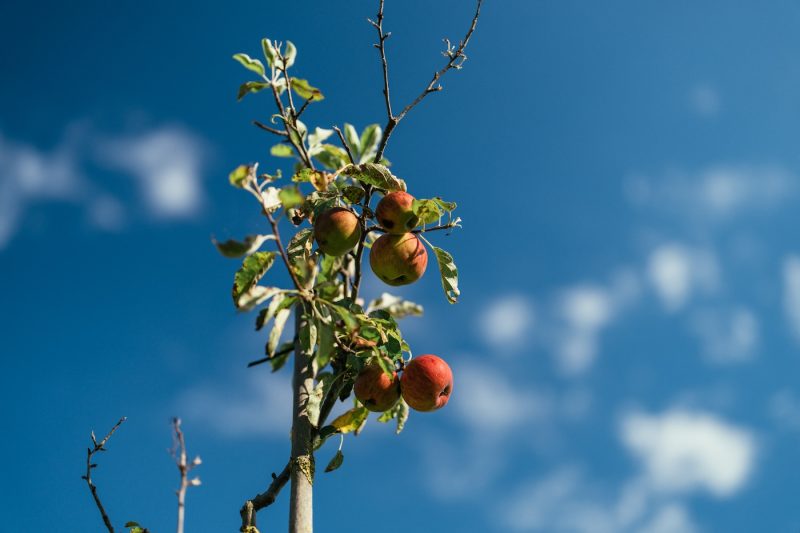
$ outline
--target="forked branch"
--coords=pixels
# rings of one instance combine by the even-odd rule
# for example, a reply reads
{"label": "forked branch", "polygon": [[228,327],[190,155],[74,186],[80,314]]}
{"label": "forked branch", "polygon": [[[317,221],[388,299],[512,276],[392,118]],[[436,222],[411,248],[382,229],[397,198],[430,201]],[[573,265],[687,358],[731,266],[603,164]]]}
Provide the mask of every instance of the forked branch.
{"label": "forked branch", "polygon": [[102,440],[97,441],[93,430],[90,434],[93,446],[87,449],[86,472],[82,478],[86,481],[105,526],[109,533],[114,533],[114,528],[100,499],[96,486],[93,482],[91,475],[92,470],[97,467],[97,464],[92,462],[94,454],[106,451],[105,446],[116,430],[126,421],[126,417],[122,417],[111,429]]}
{"label": "forked branch", "polygon": [[400,121],[429,94],[440,91],[442,87],[439,83],[440,79],[451,69],[460,69],[467,58],[465,50],[477,26],[483,0],[477,0],[476,10],[468,30],[457,47],[453,46],[449,39],[444,40],[447,48],[443,53],[448,59],[444,66],[434,74],[431,80],[422,92],[410,103],[403,108],[397,116],[393,114],[390,94],[388,64],[385,48],[385,42],[391,34],[383,32],[384,0],[380,0],[378,13],[375,21],[368,20],[378,31],[378,42],[374,46],[379,50],[382,66],[384,86],[383,91],[387,114],[387,122],[374,161],[380,163],[392,132]]}
{"label": "forked branch", "polygon": [[181,428],[181,420],[177,417],[172,419],[174,444],[170,451],[175,461],[180,474],[180,483],[179,488],[176,492],[178,499],[177,524],[176,533],[184,533],[185,501],[186,493],[188,486],[197,486],[201,484],[200,480],[197,476],[190,480],[188,477],[189,472],[201,464],[201,460],[199,456],[195,457],[190,464],[187,460],[187,454],[184,434]]}

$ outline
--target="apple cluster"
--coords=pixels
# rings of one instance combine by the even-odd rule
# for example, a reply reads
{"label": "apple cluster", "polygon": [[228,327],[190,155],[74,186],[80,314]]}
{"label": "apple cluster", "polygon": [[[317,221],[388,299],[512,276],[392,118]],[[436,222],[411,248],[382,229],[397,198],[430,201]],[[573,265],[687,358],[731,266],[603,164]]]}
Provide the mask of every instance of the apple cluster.
{"label": "apple cluster", "polygon": [[[357,399],[370,411],[379,412],[389,411],[401,397],[412,408],[418,411],[427,412],[436,410],[447,404],[453,389],[453,379],[452,372],[448,364],[436,355],[426,354],[414,358],[405,365],[399,378],[395,370],[390,376],[377,362],[370,363],[360,372],[355,381],[353,390]],[[386,358],[386,363],[392,365],[391,361]]]}
{"label": "apple cluster", "polygon": [[[385,283],[392,286],[407,285],[420,279],[426,270],[428,259],[427,251],[421,241],[412,231],[420,222],[413,209],[414,196],[402,191],[394,191],[385,195],[377,205],[375,216],[384,233],[372,245],[369,261],[372,271]],[[342,207],[334,207],[320,214],[314,221],[314,237],[321,251],[327,255],[342,256],[354,248],[363,236],[358,217],[352,210]]]}

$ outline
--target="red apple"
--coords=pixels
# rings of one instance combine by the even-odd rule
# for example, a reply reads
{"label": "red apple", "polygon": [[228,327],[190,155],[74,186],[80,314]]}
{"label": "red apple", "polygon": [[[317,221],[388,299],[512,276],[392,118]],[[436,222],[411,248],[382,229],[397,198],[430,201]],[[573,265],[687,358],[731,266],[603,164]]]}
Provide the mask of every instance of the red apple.
{"label": "red apple", "polygon": [[401,378],[401,387],[402,397],[411,408],[424,412],[437,410],[447,404],[453,389],[453,379],[452,372],[447,363],[436,355],[426,354],[414,358],[406,365]]}
{"label": "red apple", "polygon": [[317,217],[314,222],[314,238],[318,244],[320,249],[324,254],[332,256],[341,256],[354,248],[361,238],[361,229],[357,215],[344,207],[335,207],[324,212]]}
{"label": "red apple", "polygon": [[[368,410],[376,412],[383,412],[394,406],[400,397],[400,382],[395,371],[391,376],[387,375],[377,362],[369,364],[360,372],[355,381],[353,389],[356,397]],[[390,365],[394,365],[388,358],[384,358]]]}
{"label": "red apple", "polygon": [[421,278],[425,271],[428,259],[426,249],[414,233],[406,233],[401,235],[384,234],[373,243],[370,254],[370,265],[374,273],[383,281],[389,285],[396,286],[410,284]]}
{"label": "red apple", "polygon": [[414,197],[406,192],[398,191],[388,193],[382,198],[378,204],[375,213],[378,222],[389,234],[402,234],[411,230],[418,224],[419,219],[413,211],[413,205]]}

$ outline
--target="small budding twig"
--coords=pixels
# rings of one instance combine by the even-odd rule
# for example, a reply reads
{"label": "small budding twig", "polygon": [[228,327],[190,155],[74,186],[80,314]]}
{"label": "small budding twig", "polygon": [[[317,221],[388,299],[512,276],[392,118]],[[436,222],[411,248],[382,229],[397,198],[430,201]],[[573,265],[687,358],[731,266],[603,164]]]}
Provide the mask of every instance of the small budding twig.
{"label": "small budding twig", "polygon": [[288,135],[285,131],[281,131],[277,129],[268,126],[257,120],[254,120],[252,123],[257,127],[263,130],[278,136],[284,137],[288,137]]}
{"label": "small budding twig", "polygon": [[90,433],[93,447],[87,448],[86,474],[81,477],[86,481],[105,526],[109,533],[114,533],[114,529],[97,492],[97,488],[91,477],[91,471],[98,466],[92,460],[95,453],[107,451],[105,446],[114,433],[128,418],[122,417],[112,428],[104,438],[98,442],[93,431]]}
{"label": "small budding twig", "polygon": [[198,486],[202,483],[198,477],[188,479],[188,473],[202,463],[200,456],[196,456],[190,464],[187,460],[187,454],[184,435],[181,426],[181,422],[180,418],[174,417],[172,421],[174,436],[174,441],[173,446],[170,452],[174,459],[180,473],[180,483],[179,488],[176,492],[178,500],[177,522],[176,533],[184,533],[185,503],[186,491],[189,486]]}

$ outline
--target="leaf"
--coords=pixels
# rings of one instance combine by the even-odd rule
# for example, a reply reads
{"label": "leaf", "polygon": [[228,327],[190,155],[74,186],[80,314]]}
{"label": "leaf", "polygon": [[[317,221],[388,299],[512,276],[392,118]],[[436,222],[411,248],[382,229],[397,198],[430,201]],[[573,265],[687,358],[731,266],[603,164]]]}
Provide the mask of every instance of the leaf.
{"label": "leaf", "polygon": [[317,342],[317,328],[316,321],[310,316],[304,315],[306,326],[300,329],[298,333],[301,348],[305,354],[312,354]]}
{"label": "leaf", "polygon": [[291,309],[282,309],[277,312],[274,319],[272,331],[270,333],[267,347],[268,355],[273,356],[275,352],[286,322],[291,313]]}
{"label": "leaf", "polygon": [[282,291],[283,290],[275,287],[267,287],[259,285],[256,285],[240,297],[237,303],[237,308],[244,312],[250,311]]}
{"label": "leaf", "polygon": [[382,135],[382,128],[377,124],[372,124],[365,128],[361,135],[360,142],[360,147],[359,162],[362,163],[371,162],[377,153],[377,149]]}
{"label": "leaf", "polygon": [[407,403],[401,398],[395,408],[398,409],[396,417],[397,419],[396,434],[400,434],[404,428],[408,418],[409,414],[409,407]]}
{"label": "leaf", "polygon": [[288,185],[281,189],[278,195],[282,204],[285,209],[290,209],[302,204],[306,200],[295,185]]}
{"label": "leaf", "polygon": [[294,346],[294,342],[284,342],[276,350],[276,354],[281,354],[272,357],[268,360],[271,366],[271,370],[273,373],[279,371],[284,366],[292,352],[291,348]]}
{"label": "leaf", "polygon": [[275,66],[275,61],[278,57],[278,53],[273,43],[270,39],[264,38],[262,40],[262,48],[265,58],[270,66]]}
{"label": "leaf", "polygon": [[436,222],[441,219],[443,213],[438,203],[433,200],[425,199],[415,199],[412,204],[412,209],[419,219],[418,225],[424,225]]}
{"label": "leaf", "polygon": [[295,46],[291,41],[287,41],[284,55],[285,63],[285,68],[288,68],[294,65],[297,53],[297,50]]}
{"label": "leaf", "polygon": [[268,306],[260,311],[256,319],[256,331],[260,330],[274,317],[282,303],[287,298],[286,294],[277,294],[272,300]]}
{"label": "leaf", "polygon": [[319,154],[317,152],[314,156],[321,164],[330,169],[337,170],[348,164],[349,160],[346,152],[342,149],[336,146],[329,144],[323,144],[320,148]]}
{"label": "leaf", "polygon": [[291,78],[291,85],[294,92],[302,98],[314,101],[319,101],[324,100],[324,96],[319,88],[311,86],[306,79],[295,78]]}
{"label": "leaf", "polygon": [[359,328],[359,323],[355,316],[350,311],[346,309],[342,306],[334,304],[329,304],[328,307],[341,318],[344,322],[348,332],[352,332]]}
{"label": "leaf", "polygon": [[221,242],[218,241],[212,237],[212,242],[224,257],[232,258],[236,258],[251,254],[259,249],[265,241],[275,239],[274,235],[249,235],[245,237],[243,241],[238,241],[231,239]]}
{"label": "leaf", "polygon": [[384,310],[395,319],[400,319],[409,316],[422,316],[424,310],[422,306],[413,302],[404,299],[384,292],[376,299],[371,302],[366,310],[368,314],[374,311],[380,310]]}
{"label": "leaf", "polygon": [[258,165],[240,165],[229,174],[229,181],[232,186],[239,188],[243,188],[245,184],[250,178],[255,179],[255,173]]}
{"label": "leaf", "polygon": [[242,84],[239,88],[237,97],[237,101],[241,101],[247,94],[259,92],[264,89],[270,87],[270,82],[249,81]]}
{"label": "leaf", "polygon": [[348,185],[342,191],[344,198],[352,204],[356,204],[360,203],[363,198],[365,193],[363,188],[358,186]]}
{"label": "leaf", "polygon": [[323,171],[304,168],[299,171],[292,177],[292,181],[297,182],[310,182],[315,189],[319,191],[325,191],[333,178],[332,174]]}
{"label": "leaf", "polygon": [[354,157],[358,162],[359,159],[359,155],[361,152],[361,146],[359,137],[353,125],[345,122],[344,131],[344,136],[347,142]]}
{"label": "leaf", "polygon": [[314,132],[310,133],[308,137],[309,148],[308,149],[309,155],[313,156],[322,150],[322,143],[332,136],[335,130],[316,127]]}
{"label": "leaf", "polygon": [[337,469],[342,465],[344,457],[342,451],[338,449],[336,453],[328,464],[325,469],[325,473],[331,472]]}
{"label": "leaf", "polygon": [[335,352],[334,333],[334,329],[332,324],[327,324],[321,321],[318,323],[318,343],[319,347],[315,356],[318,368],[321,369],[325,367],[330,361]]}
{"label": "leaf", "polygon": [[247,54],[241,53],[233,55],[233,58],[249,70],[255,72],[261,76],[265,78],[265,69],[263,65],[260,60],[250,58]]}
{"label": "leaf", "polygon": [[234,277],[234,283],[232,293],[234,301],[238,308],[240,298],[252,290],[261,278],[273,264],[276,254],[273,252],[257,252],[245,258],[241,267]]}
{"label": "leaf", "polygon": [[441,276],[442,284],[448,302],[452,304],[456,303],[460,294],[458,287],[458,271],[451,254],[442,249],[432,245],[429,241],[420,235],[420,236],[434,251],[438,264]]}
{"label": "leaf", "polygon": [[363,405],[349,410],[335,419],[331,424],[340,433],[344,434],[352,432],[358,429],[368,417],[369,412]]}
{"label": "leaf", "polygon": [[390,172],[388,168],[382,165],[373,163],[365,163],[357,165],[347,165],[342,171],[342,173],[366,184],[372,185],[380,189],[388,191],[406,191],[406,185],[404,181],[399,179]]}
{"label": "leaf", "polygon": [[294,157],[294,150],[291,145],[281,143],[271,147],[270,152],[271,155],[277,157]]}

